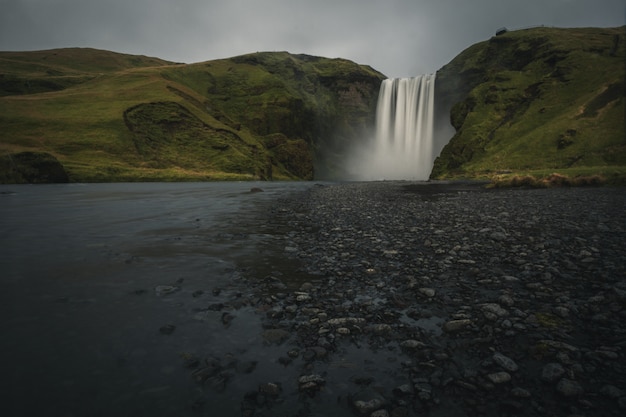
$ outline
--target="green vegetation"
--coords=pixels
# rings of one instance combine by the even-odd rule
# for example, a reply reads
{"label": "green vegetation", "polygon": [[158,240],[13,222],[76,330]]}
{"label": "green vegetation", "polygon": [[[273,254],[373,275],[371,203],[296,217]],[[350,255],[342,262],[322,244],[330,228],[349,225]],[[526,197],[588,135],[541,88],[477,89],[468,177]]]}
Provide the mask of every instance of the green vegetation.
{"label": "green vegetation", "polygon": [[15,156],[25,152],[44,153],[61,164],[70,181],[84,182],[285,179],[312,179],[315,173],[336,171],[337,150],[326,152],[339,136],[344,144],[359,139],[360,131],[372,124],[376,97],[382,75],[371,69],[346,60],[321,58],[285,53],[260,53],[190,65],[169,63],[155,58],[119,54],[106,51],[73,48],[38,52],[0,52],[0,159],[0,182],[34,182],[30,177],[15,174]]}
{"label": "green vegetation", "polygon": [[595,176],[603,182],[623,182],[626,177],[625,83],[625,28],[603,29],[559,29],[542,27],[505,33],[469,48],[438,72],[438,98],[451,112],[451,121],[457,132],[435,163],[431,178],[491,178],[500,185],[510,182],[530,185],[532,177],[536,186],[560,183],[547,178],[555,173],[568,178],[567,183],[573,185]]}
{"label": "green vegetation", "polygon": [[[187,65],[151,58],[90,49],[71,48],[36,52],[0,52],[0,182],[75,181],[157,181],[342,178],[346,154],[373,127],[377,95],[383,74],[351,61],[277,52],[252,54]],[[431,179],[475,178],[492,180],[494,186],[551,186],[626,182],[625,28],[556,29],[543,27],[509,32],[469,47],[437,73],[436,105],[438,117],[449,117],[457,132],[435,162]]]}

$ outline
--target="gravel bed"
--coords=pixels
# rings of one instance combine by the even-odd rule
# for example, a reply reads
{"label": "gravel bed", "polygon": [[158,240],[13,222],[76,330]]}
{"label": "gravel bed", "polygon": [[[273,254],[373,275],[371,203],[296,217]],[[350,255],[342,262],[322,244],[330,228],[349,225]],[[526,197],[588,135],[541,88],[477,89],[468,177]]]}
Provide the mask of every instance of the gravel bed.
{"label": "gravel bed", "polygon": [[[265,381],[241,400],[243,416],[286,415],[431,416],[620,416],[626,414],[626,189],[622,188],[487,189],[472,183],[377,182],[318,185],[301,195],[278,202],[270,212],[270,221],[288,231],[276,236],[282,256],[298,263],[300,271],[281,271],[278,266],[266,276],[250,281],[259,297],[251,301],[263,316],[263,339],[276,348],[276,361],[284,366],[288,382]],[[298,411],[290,403],[290,389],[298,393]]]}

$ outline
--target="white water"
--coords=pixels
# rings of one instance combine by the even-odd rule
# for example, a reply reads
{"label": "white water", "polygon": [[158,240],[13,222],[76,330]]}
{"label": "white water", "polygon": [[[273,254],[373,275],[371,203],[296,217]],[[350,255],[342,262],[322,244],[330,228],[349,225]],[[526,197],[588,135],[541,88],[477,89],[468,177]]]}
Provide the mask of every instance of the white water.
{"label": "white water", "polygon": [[363,180],[428,180],[436,155],[441,150],[434,145],[434,108],[435,74],[431,74],[408,78],[385,79],[381,84],[377,106],[376,123],[376,136],[371,146],[361,150],[352,163],[352,170],[356,177]]}

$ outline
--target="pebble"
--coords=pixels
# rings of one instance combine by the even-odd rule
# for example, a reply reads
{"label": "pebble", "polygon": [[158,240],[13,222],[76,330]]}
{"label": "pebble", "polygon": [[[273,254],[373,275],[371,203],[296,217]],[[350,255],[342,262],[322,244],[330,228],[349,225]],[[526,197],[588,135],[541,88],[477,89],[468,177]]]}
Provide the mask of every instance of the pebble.
{"label": "pebble", "polygon": [[156,295],[160,297],[174,293],[181,289],[177,286],[162,285],[155,287],[155,291]]}
{"label": "pebble", "polygon": [[519,368],[515,361],[514,361],[510,358],[498,352],[497,352],[493,354],[492,360],[499,365],[507,371],[514,372],[518,370]]}
{"label": "pebble", "polygon": [[461,319],[459,320],[451,320],[446,322],[443,326],[443,330],[449,333],[454,333],[462,330],[469,326],[472,322],[468,319]]}
{"label": "pebble", "polygon": [[541,375],[542,380],[549,382],[555,382],[561,378],[566,372],[562,365],[558,363],[548,363],[543,367]]}
{"label": "pebble", "polygon": [[[297,261],[303,276],[290,283],[288,271],[273,271],[283,284],[278,296],[274,281],[252,276],[247,282],[264,302],[248,304],[263,312],[263,341],[277,329],[275,344],[290,345],[277,351],[274,361],[285,365],[281,380],[292,378],[291,389],[316,397],[312,403],[303,395],[295,407],[316,415],[316,407],[333,410],[331,402],[351,406],[356,415],[371,417],[419,415],[555,415],[560,413],[605,415],[626,404],[621,363],[625,347],[609,342],[626,331],[626,286],[616,278],[626,274],[624,240],[626,233],[626,194],[600,188],[532,190],[485,190],[475,186],[382,182],[334,184],[312,187],[310,191],[279,201],[275,212],[279,227],[290,232],[271,236],[278,256]],[[345,383],[336,379],[337,370],[361,375]],[[280,392],[278,401],[292,401],[296,396]],[[210,300],[229,309],[233,300]],[[257,415],[271,415],[270,409],[262,409]]]}
{"label": "pebble", "polygon": [[491,373],[487,375],[488,379],[495,384],[500,384],[511,381],[511,376],[508,372],[502,371],[499,372]]}
{"label": "pebble", "polygon": [[557,392],[558,392],[564,396],[569,397],[578,396],[582,395],[584,391],[581,385],[577,382],[566,378],[562,378],[559,382],[556,387]]}

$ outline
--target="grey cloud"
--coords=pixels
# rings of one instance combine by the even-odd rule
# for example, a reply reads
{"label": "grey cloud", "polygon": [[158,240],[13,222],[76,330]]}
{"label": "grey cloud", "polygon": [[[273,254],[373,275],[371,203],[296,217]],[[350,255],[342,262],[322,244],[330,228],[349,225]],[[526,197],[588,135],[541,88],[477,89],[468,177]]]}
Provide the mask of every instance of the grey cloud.
{"label": "grey cloud", "polygon": [[434,72],[471,44],[488,39],[501,26],[518,28],[541,24],[567,27],[584,26],[617,26],[625,24],[626,8],[621,0],[395,0],[179,0],[175,2],[164,0],[0,0],[0,50],[27,50],[77,46],[93,47],[120,52],[149,55],[179,62],[197,62],[259,51],[286,50],[290,52],[344,58],[369,65],[389,76],[405,76]]}

